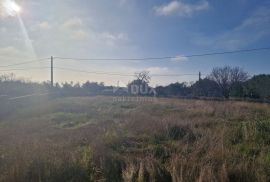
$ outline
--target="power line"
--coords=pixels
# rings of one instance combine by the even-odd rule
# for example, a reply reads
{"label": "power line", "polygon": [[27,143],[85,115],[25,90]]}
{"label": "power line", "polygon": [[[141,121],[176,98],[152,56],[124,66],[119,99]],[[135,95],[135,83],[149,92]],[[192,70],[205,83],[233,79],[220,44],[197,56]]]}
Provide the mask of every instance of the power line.
{"label": "power line", "polygon": [[38,59],[24,62],[12,64],[3,66],[0,66],[0,68],[3,68],[15,66],[28,64],[32,63],[41,62],[47,61],[50,59],[48,58],[40,58],[42,59]]}
{"label": "power line", "polygon": [[27,68],[18,68],[12,69],[0,70],[1,71],[3,72],[8,71],[20,71],[33,70],[38,69],[36,70],[41,69],[48,69],[51,67],[31,67]]}
{"label": "power line", "polygon": [[[53,67],[56,69],[60,70],[76,72],[92,74],[104,75],[119,76],[132,76],[132,78],[135,74],[136,73],[132,74],[119,73],[113,72],[99,72],[93,71],[81,70],[69,68],[57,67]],[[49,69],[52,67],[32,67],[28,68],[20,68],[12,69],[0,70],[1,71],[5,72],[6,71],[22,71],[33,70],[38,69],[36,70],[43,69]],[[150,74],[150,76],[155,77],[163,77],[180,76],[196,76],[199,74],[188,74],[184,73],[186,74]]]}
{"label": "power line", "polygon": [[[177,76],[175,77],[180,76],[198,76],[198,74],[152,74],[149,76],[156,77],[170,77]],[[200,75],[204,75],[206,74],[202,74]]]}
{"label": "power line", "polygon": [[[232,54],[238,53],[253,52],[257,51],[270,50],[270,47],[262,47],[264,48],[245,49],[236,50],[232,51],[215,52],[209,53],[195,54],[189,55],[175,56],[157,57],[138,58],[80,58],[62,57],[54,57],[55,59],[62,60],[68,60],[87,61],[132,61],[151,60],[161,60],[168,59],[187,58],[196,57],[211,56],[215,55]],[[2,66],[0,66],[0,68],[9,67],[27,64],[38,62],[48,61],[51,59],[49,58],[40,58],[42,59],[38,59],[24,62],[18,63]]]}
{"label": "power line", "polygon": [[[83,70],[79,70],[70,68],[56,67],[54,68],[57,69],[66,71],[70,71],[84,73],[95,74],[104,75],[125,76],[132,76],[132,77],[136,74],[124,74],[120,73],[104,72],[89,71]],[[198,74],[150,74],[150,76],[155,77],[162,77],[179,76],[198,76]]]}
{"label": "power line", "polygon": [[88,71],[84,70],[80,70],[68,68],[58,67],[53,67],[56,69],[67,71],[77,72],[84,73],[95,74],[104,75],[108,75],[123,76],[134,76],[134,74],[126,74],[116,73],[104,72]]}
{"label": "power line", "polygon": [[[211,56],[215,55],[232,54],[238,53],[253,52],[257,51],[270,50],[270,47],[262,47],[264,48],[245,49],[231,51],[215,52],[210,53],[194,54],[190,55],[174,56],[158,57],[138,58],[81,58],[61,57],[54,57],[55,59],[62,60],[67,60],[86,61],[133,61],[152,60],[159,60],[170,59],[187,58],[196,57]],[[28,64],[38,62],[48,61],[51,59],[49,58],[40,58],[42,59],[38,59],[24,62],[18,63],[2,66],[0,66],[0,68],[10,67],[15,66]]]}
{"label": "power line", "polygon": [[194,57],[199,57],[208,56],[217,55],[232,54],[240,53],[251,52],[259,51],[270,50],[270,47],[265,47],[261,48],[247,49],[236,50],[232,51],[216,52],[211,53],[199,54],[195,54],[186,56],[182,56],[185,57],[189,58]]}
{"label": "power line", "polygon": [[77,58],[61,57],[54,57],[54,58],[62,60],[68,60],[85,61],[133,61],[150,60],[155,60],[170,59],[177,58],[175,57],[155,57],[149,58],[151,57],[147,58]]}
{"label": "power line", "polygon": [[139,58],[80,58],[62,57],[54,57],[57,59],[64,60],[68,60],[87,61],[134,61],[153,60],[159,60],[172,59],[185,58],[198,57],[211,56],[216,55],[233,54],[240,53],[253,52],[257,51],[270,50],[270,47],[263,47],[263,48],[245,49],[236,50],[232,51],[214,52],[208,53],[196,54],[179,56],[175,56],[157,57]]}

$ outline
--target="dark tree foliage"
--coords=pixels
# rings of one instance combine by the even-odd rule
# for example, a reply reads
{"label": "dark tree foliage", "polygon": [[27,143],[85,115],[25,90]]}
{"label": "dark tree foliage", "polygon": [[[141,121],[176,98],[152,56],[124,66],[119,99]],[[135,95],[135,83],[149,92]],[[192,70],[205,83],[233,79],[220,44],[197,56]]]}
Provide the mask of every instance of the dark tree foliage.
{"label": "dark tree foliage", "polygon": [[187,83],[180,83],[176,82],[178,83],[174,83],[164,87],[160,86],[156,88],[156,91],[159,96],[190,96],[191,94],[191,87],[188,86]]}
{"label": "dark tree foliage", "polygon": [[195,83],[191,86],[193,94],[193,96],[204,97],[222,97],[222,92],[217,83],[216,82],[211,80],[207,78],[200,80]]}
{"label": "dark tree foliage", "polygon": [[21,95],[27,95],[32,94],[38,92],[47,92],[49,88],[49,84],[45,83],[35,83],[18,79],[17,80],[13,74],[9,74],[11,75],[6,75],[0,76],[0,98],[6,96],[13,97]]}
{"label": "dark tree foliage", "polygon": [[149,81],[150,83],[151,78],[149,74],[149,72],[145,71],[141,71],[143,72],[136,73],[135,76],[135,80],[134,80],[130,83],[127,85],[128,89],[128,93],[132,95],[136,95],[145,96],[156,94],[152,92],[154,91],[153,90],[149,85]]}
{"label": "dark tree foliage", "polygon": [[[258,75],[254,76],[250,79],[248,79],[248,74],[239,68],[224,67],[222,68],[214,68],[211,74],[206,78],[200,80],[192,84],[182,83],[173,83],[166,86],[159,86],[154,89],[149,86],[150,77],[148,72],[142,72],[135,75],[135,79],[125,87],[121,87],[106,86],[102,83],[92,82],[88,81],[82,84],[70,82],[70,83],[55,84],[52,89],[49,82],[37,83],[18,79],[17,80],[13,74],[0,76],[0,100],[1,102],[9,98],[25,96],[40,93],[49,93],[49,97],[54,98],[55,96],[59,97],[68,96],[83,96],[106,95],[120,96],[129,95],[140,95],[148,96],[157,95],[161,97],[227,97],[262,99],[270,99],[270,75]],[[4,111],[4,104],[2,109]]]}
{"label": "dark tree foliage", "polygon": [[222,93],[225,98],[229,98],[230,97],[230,93],[233,87],[237,85],[237,84],[241,84],[246,81],[247,81],[248,77],[248,73],[244,71],[241,68],[237,67],[231,68],[233,67],[226,66],[221,68],[218,67],[214,68],[209,76],[209,79],[215,81],[218,85]]}
{"label": "dark tree foliage", "polygon": [[92,95],[96,95],[102,93],[102,92],[105,88],[105,87],[104,83],[90,82],[88,81],[82,85],[82,88],[87,94]]}
{"label": "dark tree foliage", "polygon": [[244,84],[244,96],[246,97],[255,98],[266,99],[270,99],[270,75],[261,74],[263,75],[258,75],[254,76]]}
{"label": "dark tree foliage", "polygon": [[139,80],[140,82],[144,82],[148,84],[150,82],[151,78],[149,74],[151,74],[147,71],[141,71],[143,72],[135,73],[136,80]]}

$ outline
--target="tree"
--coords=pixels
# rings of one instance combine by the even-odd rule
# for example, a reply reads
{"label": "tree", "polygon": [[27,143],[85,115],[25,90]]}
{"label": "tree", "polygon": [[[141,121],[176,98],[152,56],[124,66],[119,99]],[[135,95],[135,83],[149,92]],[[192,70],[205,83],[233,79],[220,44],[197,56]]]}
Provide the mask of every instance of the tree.
{"label": "tree", "polygon": [[95,95],[101,94],[104,89],[105,91],[105,87],[104,83],[90,82],[88,81],[82,85],[82,87],[86,92],[86,93],[90,94]]}
{"label": "tree", "polygon": [[141,71],[143,72],[135,73],[136,80],[138,80],[142,82],[144,82],[148,84],[150,82],[151,78],[148,71]]}
{"label": "tree", "polygon": [[247,72],[245,72],[242,68],[236,67],[232,68],[231,67],[230,75],[232,84],[233,83],[242,83],[248,80],[249,77]]}
{"label": "tree", "polygon": [[215,97],[221,97],[222,95],[221,91],[217,83],[214,81],[207,78],[205,78],[203,79],[198,81],[192,85],[192,91],[194,96]]}
{"label": "tree", "polygon": [[215,81],[218,85],[222,93],[222,94],[225,98],[229,98],[231,89],[236,85],[240,84],[248,80],[248,73],[244,71],[240,68],[238,67],[232,68],[228,66],[226,66],[221,68],[218,67],[214,68],[209,76],[208,75],[209,79]]}
{"label": "tree", "polygon": [[259,98],[263,99],[268,98],[269,100],[270,96],[270,75],[261,74],[263,75],[258,75],[254,76],[249,80],[246,82],[244,88],[245,96],[253,98]]}
{"label": "tree", "polygon": [[0,82],[10,81],[14,81],[15,79],[15,74],[11,73],[12,74],[8,74],[0,75]]}
{"label": "tree", "polygon": [[176,82],[178,83],[173,83],[167,86],[163,87],[162,86],[156,87],[156,91],[159,96],[189,96],[191,94],[191,90],[187,83],[183,82],[184,83],[180,83]]}
{"label": "tree", "polygon": [[149,83],[151,78],[148,71],[141,71],[143,72],[135,73],[135,80],[128,84],[128,92],[133,95],[148,95],[151,93],[149,93],[151,88],[149,87]]}

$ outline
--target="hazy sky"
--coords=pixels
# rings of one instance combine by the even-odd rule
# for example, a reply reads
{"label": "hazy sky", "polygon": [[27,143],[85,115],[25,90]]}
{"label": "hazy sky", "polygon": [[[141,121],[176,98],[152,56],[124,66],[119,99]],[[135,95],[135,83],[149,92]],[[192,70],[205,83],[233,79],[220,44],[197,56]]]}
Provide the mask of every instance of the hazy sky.
{"label": "hazy sky", "polygon": [[[129,58],[175,56],[222,51],[263,47],[270,46],[270,5],[269,0],[162,0],[42,0],[26,0],[16,1],[21,8],[19,17],[6,11],[4,4],[7,0],[0,0],[0,48],[0,66],[52,56],[86,58]],[[136,62],[124,61],[85,61],[55,60],[55,66],[87,71],[106,72],[115,72],[125,74],[132,74],[137,71],[147,70],[154,74],[197,73],[201,71],[205,74],[209,73],[212,67],[225,65],[240,66],[252,74],[259,73],[270,73],[270,50],[258,52],[241,54],[221,55],[208,57],[186,58]],[[118,80],[123,86],[133,77],[121,76],[110,76],[71,72],[55,69],[55,81],[102,81],[108,84],[116,84]],[[26,65],[20,65],[16,67],[0,68],[0,73],[14,72],[17,76],[36,81],[50,80],[49,69],[18,71],[14,70],[2,71],[9,69],[47,67],[49,62],[43,62]],[[195,81],[198,76],[180,77],[152,77],[152,84],[165,84],[178,81]]]}

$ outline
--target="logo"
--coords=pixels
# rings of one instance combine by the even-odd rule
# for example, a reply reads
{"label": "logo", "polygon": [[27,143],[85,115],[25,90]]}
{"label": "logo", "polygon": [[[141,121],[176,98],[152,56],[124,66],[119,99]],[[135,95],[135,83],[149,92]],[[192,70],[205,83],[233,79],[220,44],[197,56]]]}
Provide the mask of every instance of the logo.
{"label": "logo", "polygon": [[113,94],[116,95],[113,99],[116,102],[154,102],[156,99],[157,94],[156,90],[148,85],[149,84],[144,83],[142,84],[132,83],[125,87],[114,87],[113,90]]}

